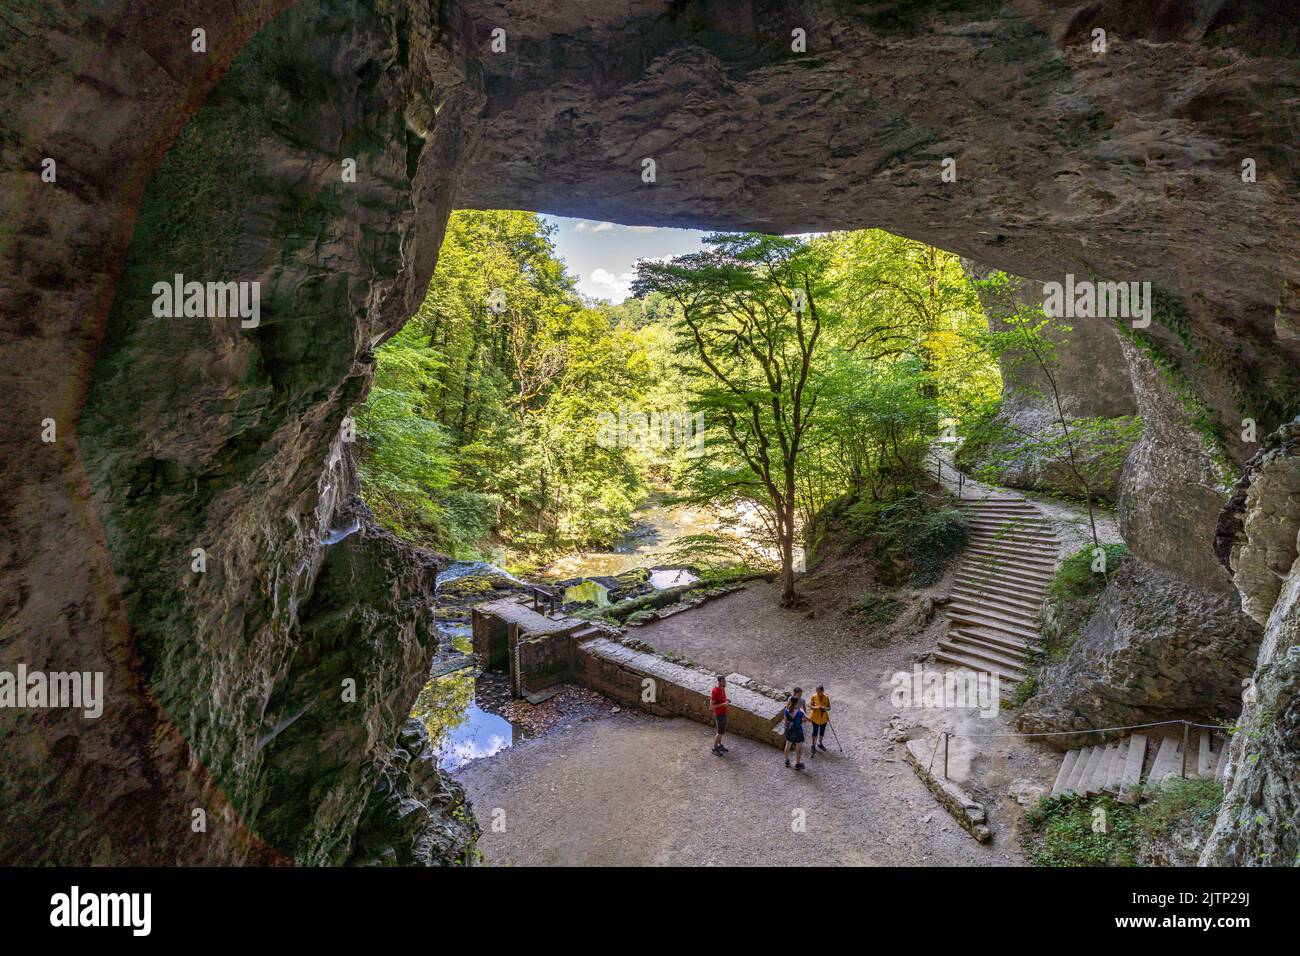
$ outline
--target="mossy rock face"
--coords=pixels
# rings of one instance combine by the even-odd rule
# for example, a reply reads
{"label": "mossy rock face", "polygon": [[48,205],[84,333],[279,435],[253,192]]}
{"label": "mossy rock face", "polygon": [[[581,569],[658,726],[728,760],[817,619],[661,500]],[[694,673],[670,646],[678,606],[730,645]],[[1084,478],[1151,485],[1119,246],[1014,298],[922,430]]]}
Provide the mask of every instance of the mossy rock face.
{"label": "mossy rock face", "polygon": [[503,575],[486,574],[482,575],[467,575],[439,585],[438,590],[439,597],[445,600],[456,600],[468,598],[483,598],[501,591],[515,590],[519,587],[518,583]]}
{"label": "mossy rock face", "polygon": [[615,586],[620,589],[633,590],[649,583],[650,576],[650,570],[646,568],[634,568],[614,576]]}
{"label": "mossy rock face", "polygon": [[565,604],[574,604],[593,605],[597,607],[606,607],[610,603],[608,597],[609,589],[595,580],[588,580],[565,589],[563,599]]}

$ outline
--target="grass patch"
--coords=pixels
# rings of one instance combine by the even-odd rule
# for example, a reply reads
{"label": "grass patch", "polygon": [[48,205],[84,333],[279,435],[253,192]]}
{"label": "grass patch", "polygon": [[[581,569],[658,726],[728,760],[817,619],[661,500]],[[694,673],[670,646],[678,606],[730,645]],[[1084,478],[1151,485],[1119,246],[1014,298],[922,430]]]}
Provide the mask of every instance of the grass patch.
{"label": "grass patch", "polygon": [[1136,821],[1137,809],[1131,805],[1121,804],[1107,794],[1093,799],[1071,794],[1060,797],[1040,800],[1026,817],[1031,828],[1025,839],[1027,853],[1032,865],[1054,867],[1093,866],[1119,867],[1136,865],[1138,843]]}
{"label": "grass patch", "polygon": [[1072,601],[1092,596],[1104,589],[1109,574],[1114,572],[1128,555],[1128,548],[1122,543],[1110,543],[1102,545],[1105,557],[1104,572],[1094,570],[1094,547],[1086,547],[1072,554],[1062,561],[1048,589],[1048,598],[1058,602]]}
{"label": "grass patch", "polygon": [[1093,798],[1071,794],[1056,798],[1043,798],[1028,812],[1025,845],[1031,864],[1039,866],[1135,866],[1149,849],[1158,849],[1157,859],[1177,859],[1180,832],[1185,836],[1207,833],[1213,825],[1223,798],[1222,786],[1215,779],[1193,778],[1169,781],[1147,793],[1149,799],[1139,805],[1121,804],[1108,794]]}

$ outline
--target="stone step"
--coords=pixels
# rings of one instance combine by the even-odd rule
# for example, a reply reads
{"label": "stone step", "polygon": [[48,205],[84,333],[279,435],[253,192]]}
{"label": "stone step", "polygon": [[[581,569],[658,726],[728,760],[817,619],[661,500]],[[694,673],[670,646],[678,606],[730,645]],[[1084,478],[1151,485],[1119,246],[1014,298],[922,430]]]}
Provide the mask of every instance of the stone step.
{"label": "stone step", "polygon": [[1003,593],[988,589],[979,589],[973,586],[955,584],[950,591],[949,599],[961,599],[978,602],[989,602],[991,605],[1021,610],[1036,615],[1041,611],[1042,601],[1035,601],[1022,595]]}
{"label": "stone step", "polygon": [[1009,498],[963,498],[958,501],[959,507],[977,510],[1005,508],[1012,508],[1027,509],[1035,512],[1039,511],[1034,505],[1022,498]]}
{"label": "stone step", "polygon": [[1046,529],[1054,526],[1036,509],[1022,509],[1018,507],[971,507],[962,511],[966,518],[967,522],[1028,522],[1043,525]]}
{"label": "stone step", "polygon": [[1090,770],[1090,764],[1100,755],[1101,749],[1097,747],[1085,747],[1067,783],[1067,788],[1071,793],[1083,793],[1083,782]]}
{"label": "stone step", "polygon": [[1116,743],[1116,753],[1110,765],[1104,785],[1104,790],[1109,793],[1118,794],[1126,762],[1129,745],[1129,738],[1124,738]]}
{"label": "stone step", "polygon": [[1027,629],[1036,633],[1038,628],[1038,613],[1019,609],[1006,609],[987,602],[975,602],[958,598],[950,598],[944,606],[944,611],[955,611],[962,613],[984,614],[994,620],[1002,621],[1010,625]]}
{"label": "stone step", "polygon": [[991,641],[985,638],[960,629],[950,629],[945,639],[952,643],[979,648],[1017,662],[1022,667],[1029,662],[1030,658],[1038,650],[1022,643],[1018,646],[1011,646],[1006,643],[997,641]]}
{"label": "stone step", "polygon": [[973,626],[1006,633],[1031,642],[1038,642],[1041,638],[1038,630],[1007,620],[989,612],[970,611],[963,609],[955,609],[950,606],[944,610],[951,621],[962,622]]}
{"label": "stone step", "polygon": [[990,528],[973,528],[969,530],[968,536],[971,541],[1003,541],[1011,543],[1048,547],[1055,549],[1059,547],[1059,542],[1054,538],[1028,530],[1018,530],[1009,527],[1000,529]]}
{"label": "stone step", "polygon": [[1147,778],[1148,786],[1157,787],[1163,783],[1167,778],[1180,776],[1182,767],[1181,746],[1173,737],[1166,736],[1161,740],[1154,764]]}
{"label": "stone step", "polygon": [[1119,798],[1121,802],[1136,803],[1139,798],[1141,783],[1141,776],[1145,760],[1147,745],[1147,737],[1141,734],[1133,734],[1130,739],[1120,782]]}
{"label": "stone step", "polygon": [[983,558],[964,560],[957,571],[958,575],[973,577],[996,584],[1006,584],[1034,590],[1045,594],[1051,584],[1052,576],[1047,572],[1013,563],[1011,559],[1005,557],[997,561],[989,561]]}
{"label": "stone step", "polygon": [[963,565],[983,565],[1006,566],[1025,571],[1038,573],[1050,580],[1055,574],[1056,557],[1051,555],[1024,552],[1009,544],[991,544],[972,542],[968,546],[963,559]]}
{"label": "stone step", "polygon": [[962,513],[968,527],[982,526],[987,527],[1021,527],[1049,534],[1055,534],[1055,526],[1036,512],[1028,512],[1008,510],[1004,511],[980,511],[968,510]]}
{"label": "stone step", "polygon": [[1050,793],[1052,799],[1061,796],[1066,790],[1066,783],[1080,755],[1081,750],[1075,749],[1067,752],[1063,760]]}
{"label": "stone step", "polygon": [[1084,770],[1088,770],[1088,760],[1092,757],[1093,747],[1079,748],[1079,759],[1074,762],[1074,769],[1070,771],[1070,777],[1066,778],[1065,789],[1071,793],[1079,793],[1079,780],[1083,778]]}
{"label": "stone step", "polygon": [[955,665],[979,672],[980,671],[998,675],[1000,680],[1005,680],[1014,684],[1023,681],[1026,675],[1021,671],[1008,668],[1003,665],[991,663],[967,654],[946,650],[941,648],[933,653],[935,660]]}
{"label": "stone step", "polygon": [[1115,758],[1117,748],[1115,743],[1111,743],[1104,746],[1102,756],[1092,774],[1084,783],[1084,792],[1089,796],[1096,796],[1101,794],[1105,788],[1106,781],[1109,775],[1112,762]]}
{"label": "stone step", "polygon": [[967,547],[968,553],[976,554],[985,553],[1002,554],[1039,560],[1049,564],[1054,564],[1059,554],[1059,549],[1054,545],[1047,545],[1006,539],[994,536],[986,538],[972,538],[968,540]]}
{"label": "stone step", "polygon": [[1041,651],[1042,647],[1041,642],[1029,641],[1011,635],[1004,632],[990,629],[970,626],[953,627],[949,629],[947,636],[951,639],[955,634],[971,638],[994,647],[1001,647],[1019,654],[1029,655]]}
{"label": "stone step", "polygon": [[985,573],[963,570],[959,570],[955,576],[956,582],[976,587],[986,587],[995,591],[1018,594],[1041,605],[1046,593],[1046,583],[1027,581],[1021,578],[990,572]]}
{"label": "stone step", "polygon": [[1055,554],[1025,550],[1012,544],[973,542],[968,545],[966,555],[976,559],[992,559],[1013,563],[1018,566],[1053,574],[1056,562]]}
{"label": "stone step", "polygon": [[1026,666],[1025,660],[1011,653],[988,648],[972,642],[961,642],[957,639],[941,639],[938,643],[938,647],[943,650],[973,658],[990,665],[1003,667],[1010,671],[1024,673]]}

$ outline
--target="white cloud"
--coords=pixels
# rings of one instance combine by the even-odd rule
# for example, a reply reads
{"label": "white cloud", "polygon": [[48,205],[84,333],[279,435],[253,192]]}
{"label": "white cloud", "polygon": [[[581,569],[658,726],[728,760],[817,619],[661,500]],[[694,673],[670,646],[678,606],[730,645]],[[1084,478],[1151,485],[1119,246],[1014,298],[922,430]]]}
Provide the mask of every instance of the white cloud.
{"label": "white cloud", "polygon": [[595,288],[597,296],[611,299],[615,303],[621,302],[630,295],[630,285],[634,277],[634,273],[626,272],[616,275],[603,268],[596,268],[590,275],[589,281],[591,286]]}
{"label": "white cloud", "polygon": [[575,232],[586,233],[598,233],[612,230],[616,228],[614,223],[606,222],[594,222],[587,220],[580,220],[574,227]]}

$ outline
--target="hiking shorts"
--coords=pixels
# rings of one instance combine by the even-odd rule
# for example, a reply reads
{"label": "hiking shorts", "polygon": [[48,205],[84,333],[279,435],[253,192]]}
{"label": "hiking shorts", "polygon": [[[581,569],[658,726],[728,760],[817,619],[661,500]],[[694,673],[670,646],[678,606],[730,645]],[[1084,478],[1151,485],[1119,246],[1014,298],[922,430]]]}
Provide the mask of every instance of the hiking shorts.
{"label": "hiking shorts", "polygon": [[727,713],[714,714],[714,716],[717,733],[720,735],[725,733],[727,724]]}
{"label": "hiking shorts", "polygon": [[812,738],[815,740],[820,737],[824,738],[827,724],[822,724],[812,723],[811,726]]}
{"label": "hiking shorts", "polygon": [[791,743],[803,743],[805,739],[804,732],[801,726],[797,726],[792,724],[787,727],[785,734],[786,740]]}

